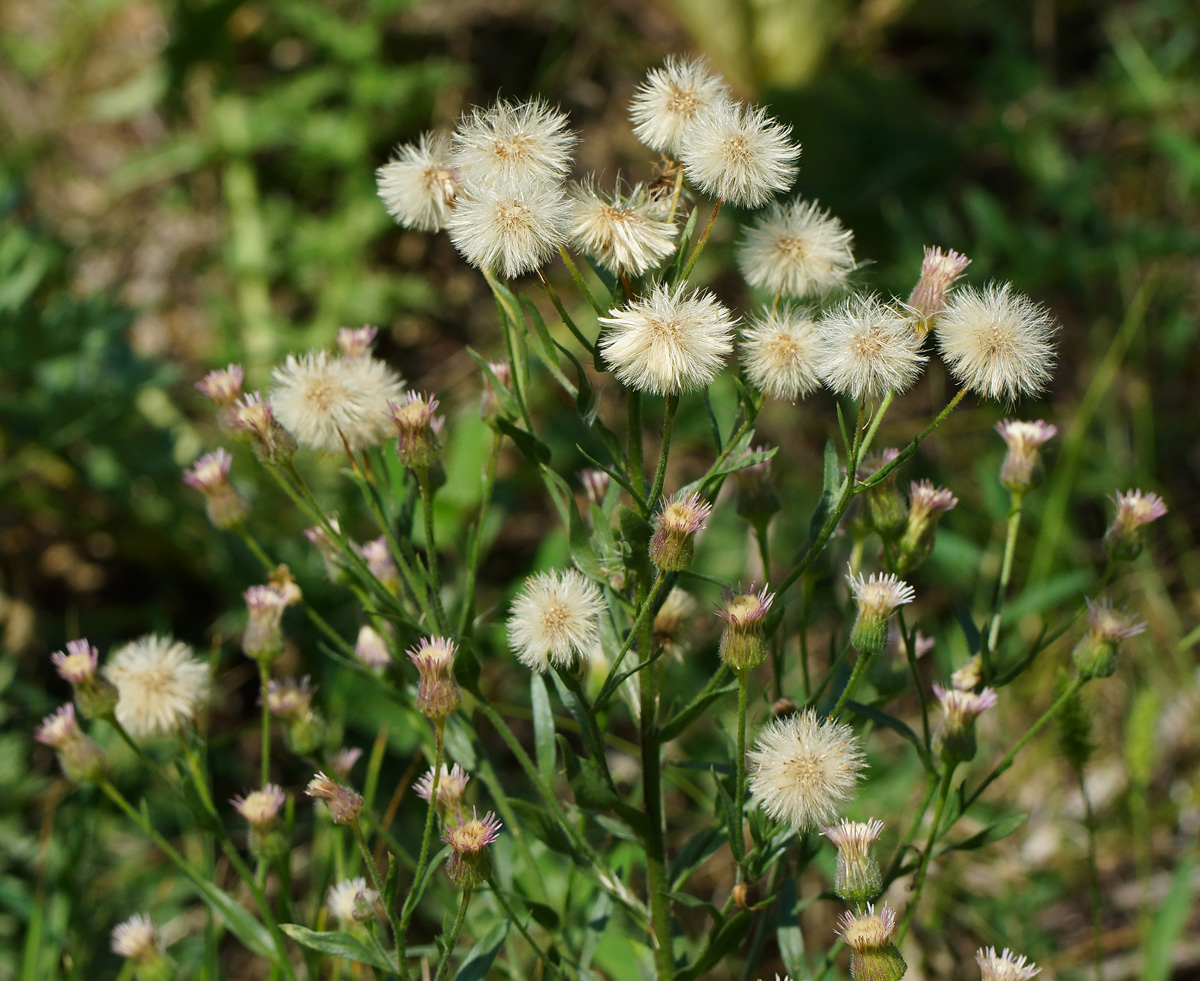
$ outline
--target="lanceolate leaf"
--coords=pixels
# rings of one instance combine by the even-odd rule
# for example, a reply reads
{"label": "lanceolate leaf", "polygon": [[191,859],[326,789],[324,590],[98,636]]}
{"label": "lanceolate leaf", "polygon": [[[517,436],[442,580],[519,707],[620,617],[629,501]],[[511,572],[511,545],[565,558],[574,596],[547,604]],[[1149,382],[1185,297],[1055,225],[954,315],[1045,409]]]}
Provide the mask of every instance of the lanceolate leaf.
{"label": "lanceolate leaf", "polygon": [[280,925],[280,929],[299,944],[353,962],[364,963],[385,971],[396,972],[397,967],[394,961],[383,960],[380,954],[349,934],[335,931],[314,931],[298,924],[285,923]]}

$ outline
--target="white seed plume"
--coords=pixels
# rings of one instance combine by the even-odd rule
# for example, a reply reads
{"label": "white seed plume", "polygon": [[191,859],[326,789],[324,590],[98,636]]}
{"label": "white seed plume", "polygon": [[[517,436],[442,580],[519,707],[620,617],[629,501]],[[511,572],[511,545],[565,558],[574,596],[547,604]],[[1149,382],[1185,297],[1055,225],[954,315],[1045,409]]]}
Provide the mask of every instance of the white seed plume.
{"label": "white seed plume", "polygon": [[914,588],[894,574],[872,573],[869,578],[860,572],[856,575],[848,574],[846,578],[854,600],[860,612],[864,615],[879,617],[888,617],[900,606],[912,603],[916,597]]}
{"label": "white seed plume", "polygon": [[763,392],[775,398],[793,401],[816,390],[821,384],[817,366],[818,332],[809,312],[784,306],[775,310],[767,309],[743,329],[740,347],[742,363],[750,380]]}
{"label": "white seed plume", "polygon": [[111,935],[111,948],[113,952],[125,958],[138,962],[149,961],[162,953],[163,945],[160,932],[147,914],[136,914],[114,928]]}
{"label": "white seed plume", "polygon": [[728,87],[722,78],[709,70],[704,60],[699,58],[687,59],[668,57],[663,67],[650,70],[631,101],[629,112],[636,138],[651,149],[673,156],[678,156],[685,133],[699,114],[729,99]]}
{"label": "white seed plume", "polygon": [[1013,292],[1011,284],[991,284],[981,291],[968,286],[954,291],[947,307],[934,324],[938,346],[952,376],[967,388],[986,398],[1013,400],[1019,396],[1040,393],[1050,381],[1054,364],[1054,334],[1057,328],[1048,310],[1025,296]]}
{"label": "white seed plume", "polygon": [[312,351],[300,356],[289,355],[283,364],[273,369],[271,403],[276,420],[302,445],[325,452],[342,452],[346,446],[355,451],[379,443],[390,430],[389,402],[399,398],[404,386],[399,376],[383,362],[372,357],[350,358],[329,357],[325,351]]}
{"label": "white seed plume", "polygon": [[663,202],[651,199],[640,184],[623,195],[619,187],[611,194],[602,194],[589,180],[573,189],[570,213],[570,238],[577,247],[614,273],[640,275],[674,250],[675,225],[667,220],[667,209]]}
{"label": "white seed plume", "polygon": [[477,108],[462,119],[453,137],[452,162],[460,173],[463,182],[473,187],[481,183],[502,183],[514,186],[546,183],[561,180],[570,171],[572,150],[577,141],[576,135],[567,128],[567,116],[540,100],[518,103],[501,100],[486,109]]}
{"label": "white seed plume", "polygon": [[471,185],[460,199],[447,225],[451,241],[468,262],[484,270],[498,273],[506,279],[512,279],[536,269],[545,263],[566,238],[568,227],[568,210],[564,194],[556,185],[532,181],[520,185],[507,183]]}
{"label": "white seed plume", "polygon": [[444,228],[455,201],[458,187],[450,157],[450,138],[448,134],[429,132],[421,135],[416,143],[397,147],[395,158],[376,171],[378,193],[388,213],[402,226],[428,232],[434,232]]}
{"label": "white seed plume", "polygon": [[722,102],[701,113],[685,131],[680,156],[687,177],[704,193],[736,205],[751,208],[761,206],[775,194],[790,189],[797,171],[795,162],[800,153],[800,146],[791,141],[791,128],[769,117],[764,109],[731,102]]}
{"label": "white seed plume", "polygon": [[177,732],[191,720],[209,692],[209,672],[206,664],[193,658],[192,647],[173,638],[149,635],[119,648],[110,658],[103,673],[117,687],[118,699],[115,711],[116,718],[132,737],[140,739]]}
{"label": "white seed plume", "polygon": [[981,971],[982,981],[1028,981],[1041,971],[1034,962],[1027,962],[1026,956],[1017,954],[1006,948],[998,955],[994,947],[978,949],[976,959]]}
{"label": "white seed plume", "polygon": [[751,767],[750,790],[756,805],[773,818],[800,830],[828,823],[836,816],[840,805],[851,798],[865,763],[864,755],[849,726],[832,720],[819,721],[812,709],[772,722],[763,730],[748,758]]}
{"label": "white seed plume", "polygon": [[380,895],[374,890],[367,887],[365,876],[345,879],[331,886],[327,892],[326,905],[329,914],[343,925],[353,923],[356,919],[356,910],[360,905],[367,910],[373,910]]}
{"label": "white seed plume", "polygon": [[735,319],[728,309],[707,292],[686,293],[683,284],[672,289],[660,284],[643,301],[632,301],[612,316],[598,319],[606,327],[600,339],[600,349],[605,361],[622,383],[637,390],[663,395],[678,394],[707,386],[714,379],[732,350],[732,337]]}
{"label": "white seed plume", "polygon": [[799,298],[809,296],[820,297],[845,287],[849,275],[857,266],[852,252],[853,232],[843,226],[839,220],[820,208],[818,202],[798,199],[775,203],[746,230],[737,255],[738,264],[747,283],[764,289],[773,294],[783,294]]}
{"label": "white seed plume", "polygon": [[521,593],[514,599],[508,623],[508,641],[521,663],[540,673],[545,673],[552,667],[569,667],[577,657],[592,658],[598,647],[598,618],[604,607],[600,588],[574,569],[560,572],[543,572],[530,577]]}
{"label": "white seed plume", "polygon": [[920,339],[906,318],[873,295],[849,297],[822,316],[818,323],[817,367],[823,382],[832,390],[859,400],[882,398],[889,391],[902,392],[915,382],[926,359],[920,352]]}

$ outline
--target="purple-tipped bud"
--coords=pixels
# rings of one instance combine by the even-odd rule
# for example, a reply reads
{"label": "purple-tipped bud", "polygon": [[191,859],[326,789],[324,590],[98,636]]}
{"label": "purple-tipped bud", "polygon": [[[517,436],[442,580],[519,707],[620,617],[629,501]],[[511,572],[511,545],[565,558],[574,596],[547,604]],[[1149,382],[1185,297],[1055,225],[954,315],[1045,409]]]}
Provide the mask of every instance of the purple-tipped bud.
{"label": "purple-tipped bud", "polygon": [[416,703],[418,710],[440,728],[447,717],[457,709],[461,701],[459,686],[453,677],[453,664],[457,645],[447,638],[429,637],[421,640],[417,646],[408,652],[408,657],[418,669],[419,681]]}
{"label": "purple-tipped bud", "polygon": [[[443,763],[437,782],[436,793],[436,805],[438,812],[445,818],[460,813],[466,789],[470,778],[458,763],[449,768]],[[434,771],[432,767],[415,785],[416,794],[428,803],[434,792]]]}
{"label": "purple-tipped bud", "polygon": [[[734,473],[737,480],[737,513],[756,527],[763,527],[782,506],[781,502],[770,481],[771,460],[767,458],[743,465]],[[752,450],[748,449],[741,459],[746,460],[752,456],[767,453],[770,447],[760,445]]]}
{"label": "purple-tipped bud", "polygon": [[397,431],[397,453],[402,465],[417,470],[426,469],[439,459],[441,452],[439,436],[445,419],[435,415],[439,402],[431,396],[409,392],[399,402],[390,404],[391,415]]}
{"label": "purple-tipped bud", "polygon": [[460,887],[474,886],[487,879],[492,870],[492,857],[488,848],[498,837],[502,825],[494,813],[489,812],[480,820],[474,811],[472,818],[447,827],[442,833],[442,841],[454,849],[447,865],[447,871],[452,881]]}
{"label": "purple-tipped bud", "polygon": [[959,500],[948,489],[936,487],[927,480],[910,483],[910,496],[907,523],[896,553],[896,573],[903,575],[920,565],[932,553],[937,525],[942,515],[956,506]]}
{"label": "purple-tipped bud", "polygon": [[[480,415],[485,420],[492,420],[501,413],[501,402],[491,377],[485,372],[483,376],[483,388],[480,405]],[[497,383],[505,390],[510,386],[512,374],[511,367],[508,362],[488,362],[488,366]]]}
{"label": "purple-tipped bud", "polygon": [[944,310],[946,295],[954,284],[965,275],[965,271],[971,260],[966,256],[953,250],[945,252],[939,247],[926,247],[919,280],[909,296],[906,306],[914,318],[916,328],[921,335],[927,333],[937,315]]}
{"label": "purple-tipped bud", "polygon": [[895,912],[885,903],[877,913],[873,904],[867,904],[865,911],[853,912],[847,910],[839,920],[839,934],[851,952],[851,975],[854,981],[898,981],[906,974],[907,967],[898,949],[891,939],[896,927]]}
{"label": "purple-tipped bud", "polygon": [[[322,559],[327,577],[332,582],[341,582],[345,576],[339,542],[322,526],[318,525],[305,529],[303,534],[318,550]],[[325,516],[329,526],[336,534],[341,532],[338,516],[334,511]]]}
{"label": "purple-tipped bud", "polygon": [[281,623],[283,613],[289,604],[287,594],[271,585],[255,585],[246,590],[243,595],[248,611],[248,622],[242,638],[242,651],[252,659],[266,664],[276,658],[284,650]]}
{"label": "purple-tipped bud", "polygon": [[67,778],[76,783],[97,781],[102,774],[104,762],[103,752],[81,729],[77,723],[74,704],[66,704],[44,719],[34,733],[35,740],[55,749],[61,769]]}
{"label": "purple-tipped bud", "polygon": [[365,359],[371,357],[372,347],[377,334],[377,329],[369,326],[365,326],[358,328],[340,328],[337,337],[337,344],[344,358],[349,361]]}
{"label": "purple-tipped bud", "polygon": [[[887,541],[893,540],[905,528],[907,521],[907,507],[895,484],[897,471],[893,470],[882,480],[869,486],[863,495],[865,503],[865,517],[868,527]],[[867,455],[858,468],[857,479],[861,483],[873,477],[899,457],[899,451],[893,447]]]}
{"label": "purple-tipped bud", "polygon": [[339,780],[345,780],[349,777],[350,773],[364,752],[359,747],[344,747],[333,754],[329,759],[329,768]]}
{"label": "purple-tipped bud", "polygon": [[1072,654],[1075,665],[1082,677],[1089,680],[1102,677],[1109,677],[1115,672],[1119,651],[1120,642],[1143,633],[1146,625],[1123,610],[1115,608],[1108,600],[1095,603],[1087,599],[1089,631],[1076,645]]}
{"label": "purple-tipped bud", "polygon": [[588,469],[581,472],[580,477],[589,500],[598,506],[602,506],[606,498],[608,490],[611,484],[611,477],[606,471],[595,469]]}
{"label": "purple-tipped bud", "polygon": [[324,723],[312,706],[312,692],[309,678],[305,676],[298,681],[294,679],[271,680],[266,694],[269,714],[285,723],[285,733],[289,748],[298,755],[306,756],[316,753],[320,747],[324,732]]}
{"label": "purple-tipped bud", "polygon": [[98,650],[85,639],[78,639],[67,642],[66,653],[56,652],[50,657],[59,675],[71,684],[75,694],[75,702],[81,714],[87,718],[104,718],[110,716],[115,708],[118,695],[114,685],[98,673]]}
{"label": "purple-tipped bud", "polygon": [[366,666],[376,672],[381,672],[392,663],[392,659],[387,641],[382,634],[369,625],[364,624],[360,628],[355,647],[355,655]]}
{"label": "purple-tipped bud", "polygon": [[241,395],[244,373],[241,365],[231,364],[226,368],[212,371],[194,385],[202,394],[216,403],[218,410],[218,423],[222,433],[231,433],[235,428],[236,411],[235,404]]}
{"label": "purple-tipped bud", "polygon": [[286,802],[286,797],[281,787],[268,783],[261,789],[231,799],[231,803],[250,827],[249,843],[251,853],[262,860],[271,861],[286,854],[289,846],[278,818],[280,811]]}
{"label": "purple-tipped bud", "polygon": [[650,559],[656,567],[664,571],[678,571],[690,566],[694,552],[695,535],[705,527],[712,508],[698,493],[685,494],[680,492],[665,502],[657,520],[657,527],[651,539],[649,550]]}
{"label": "purple-tipped bud", "polygon": [[975,722],[979,715],[998,704],[998,696],[992,688],[985,688],[979,693],[955,689],[945,689],[934,683],[933,690],[940,703],[944,713],[943,721],[933,740],[934,751],[948,764],[967,763],[975,757],[977,750],[975,730]]}
{"label": "purple-tipped bud", "polygon": [[364,804],[362,796],[349,788],[339,784],[324,774],[319,772],[310,781],[305,790],[306,795],[324,801],[328,807],[332,820],[339,824],[347,824],[356,820]]}
{"label": "purple-tipped bud", "polygon": [[390,592],[394,594],[398,592],[400,583],[399,573],[391,553],[386,537],[382,537],[365,543],[361,546],[361,553],[372,575]]}
{"label": "purple-tipped bud", "polygon": [[1168,513],[1167,505],[1158,494],[1132,489],[1124,493],[1118,493],[1111,498],[1116,508],[1116,514],[1104,537],[1104,544],[1109,555],[1115,560],[1132,560],[1140,554],[1144,545],[1144,528],[1151,523],[1160,519]]}
{"label": "purple-tipped bud", "polygon": [[296,443],[292,435],[276,421],[269,399],[265,401],[257,390],[244,396],[230,408],[233,429],[248,435],[258,458],[263,462],[272,465],[284,464],[291,460],[296,448]]}
{"label": "purple-tipped bud", "polygon": [[228,479],[232,458],[227,451],[220,449],[199,458],[189,470],[184,471],[183,480],[188,485],[201,491],[205,498],[208,517],[213,526],[220,529],[231,529],[240,527],[249,513],[250,505]]}
{"label": "purple-tipped bud", "polygon": [[860,907],[875,898],[883,888],[879,865],[873,854],[873,846],[883,831],[884,825],[882,821],[871,819],[864,823],[845,819],[831,827],[825,827],[820,830],[838,850],[838,855],[835,879],[835,893],[848,903]]}
{"label": "purple-tipped bud", "polygon": [[1057,434],[1058,428],[1041,420],[1033,422],[1006,419],[998,423],[995,428],[1007,445],[1007,452],[1000,471],[1000,482],[1015,496],[1023,495],[1041,482],[1040,447]]}
{"label": "purple-tipped bud", "polygon": [[719,655],[736,673],[742,674],[762,663],[767,654],[765,639],[765,620],[775,597],[765,586],[756,592],[752,582],[747,591],[727,590],[723,598],[723,605],[715,612],[727,623],[720,639]]}
{"label": "purple-tipped bud", "polygon": [[913,602],[916,594],[912,586],[893,575],[873,574],[868,578],[860,574],[846,576],[857,608],[857,613],[850,640],[852,646],[863,655],[872,656],[881,653],[886,647],[890,618],[899,607]]}

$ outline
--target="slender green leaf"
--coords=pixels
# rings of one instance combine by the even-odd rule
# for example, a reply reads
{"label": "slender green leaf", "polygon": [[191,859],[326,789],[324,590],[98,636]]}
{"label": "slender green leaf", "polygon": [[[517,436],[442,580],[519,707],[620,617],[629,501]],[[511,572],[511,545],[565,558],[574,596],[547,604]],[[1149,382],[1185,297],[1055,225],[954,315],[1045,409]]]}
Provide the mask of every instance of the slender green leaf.
{"label": "slender green leaf", "polygon": [[952,851],[975,850],[1001,840],[1011,835],[1027,821],[1027,814],[1013,814],[990,825],[977,833],[959,841],[945,844],[935,854],[942,854]]}
{"label": "slender green leaf", "polygon": [[1153,922],[1149,936],[1145,938],[1144,949],[1145,961],[1141,975],[1141,981],[1167,981],[1172,976],[1177,946],[1187,928],[1194,899],[1197,861],[1194,851],[1183,859],[1173,873],[1168,892]]}
{"label": "slender green leaf", "polygon": [[555,771],[555,730],[551,706],[544,680],[539,673],[533,672],[531,676],[531,701],[534,731],[535,753],[538,769],[543,780],[548,786],[552,784]]}
{"label": "slender green leaf", "polygon": [[455,981],[483,981],[507,937],[510,922],[506,919],[500,919],[476,944],[461,964],[455,976]]}
{"label": "slender green leaf", "polygon": [[397,972],[397,967],[394,960],[390,962],[382,958],[379,953],[349,934],[335,931],[315,931],[298,924],[286,923],[280,925],[280,929],[287,935],[303,946],[353,962],[364,963],[388,972]]}
{"label": "slender green leaf", "polygon": [[737,693],[737,684],[735,683],[703,694],[682,710],[663,726],[660,732],[660,742],[667,742],[680,736],[694,721],[700,717],[715,700],[731,693]]}

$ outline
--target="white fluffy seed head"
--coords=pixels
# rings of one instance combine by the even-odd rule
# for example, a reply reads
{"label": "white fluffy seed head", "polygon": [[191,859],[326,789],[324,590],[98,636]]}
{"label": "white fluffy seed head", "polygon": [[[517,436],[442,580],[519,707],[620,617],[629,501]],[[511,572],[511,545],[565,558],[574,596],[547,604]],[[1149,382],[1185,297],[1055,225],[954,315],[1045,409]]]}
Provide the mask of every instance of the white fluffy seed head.
{"label": "white fluffy seed head", "polygon": [[450,155],[450,138],[448,134],[429,132],[421,135],[416,143],[398,147],[394,158],[376,171],[378,193],[388,213],[403,227],[429,232],[434,232],[444,228],[458,193],[458,185]]}
{"label": "white fluffy seed head", "polygon": [[545,263],[565,239],[569,225],[565,196],[558,186],[537,181],[513,184],[507,182],[472,184],[460,199],[448,224],[451,241],[468,262],[482,269],[500,274],[504,279],[512,279],[535,270]]}
{"label": "white fluffy seed head", "polygon": [[192,647],[171,638],[149,635],[119,648],[110,658],[104,670],[105,675],[118,689],[118,701],[114,711],[117,719],[133,738],[142,739],[177,732],[192,719],[209,692],[209,672],[206,664],[194,659]]}
{"label": "white fluffy seed head", "polygon": [[669,56],[662,68],[650,69],[645,80],[636,91],[630,105],[629,113],[637,139],[651,149],[673,156],[679,155],[684,135],[700,114],[729,99],[727,84],[721,77],[711,72],[703,58],[686,59]]}
{"label": "white fluffy seed head", "polygon": [[501,100],[486,109],[476,108],[462,119],[453,137],[451,160],[463,184],[473,187],[481,183],[500,183],[512,186],[525,186],[561,180],[571,169],[571,153],[577,141],[576,135],[567,128],[568,117],[540,99],[522,103]]}
{"label": "white fluffy seed head", "polygon": [[1041,392],[1051,379],[1054,362],[1054,335],[1057,328],[1048,310],[1025,296],[1012,291],[1011,284],[991,284],[981,291],[968,286],[955,291],[943,313],[936,319],[935,328],[939,349],[951,375],[965,387],[984,397],[1009,400]]}
{"label": "white fluffy seed head", "polygon": [[379,895],[375,890],[368,888],[365,878],[360,876],[346,879],[331,886],[327,892],[326,906],[330,915],[341,924],[345,925],[364,918],[370,918],[370,913],[379,899]]}
{"label": "white fluffy seed head", "polygon": [[740,346],[742,363],[749,378],[761,391],[775,398],[793,401],[809,394],[821,385],[817,367],[818,331],[809,311],[784,306],[777,309],[765,309],[762,314],[743,328]]}
{"label": "white fluffy seed head", "polygon": [[323,351],[312,351],[300,356],[289,355],[283,364],[274,369],[271,403],[276,419],[300,444],[326,452],[343,452],[345,445],[354,450],[378,444],[390,430],[389,402],[399,398],[404,386],[399,376],[383,362],[371,357],[342,358],[329,356]]}
{"label": "white fluffy seed head", "polygon": [[731,352],[735,319],[728,309],[707,292],[686,293],[683,284],[672,289],[660,284],[643,301],[632,301],[612,316],[599,319],[605,329],[600,340],[600,349],[606,363],[625,386],[662,395],[678,394],[707,386],[716,376]]}
{"label": "white fluffy seed head", "polygon": [[817,369],[822,380],[831,390],[860,400],[881,398],[890,391],[903,392],[915,382],[926,359],[920,352],[921,340],[906,318],[874,295],[849,297],[822,316],[818,323]]}
{"label": "white fluffy seed head", "polygon": [[853,232],[843,226],[839,220],[820,208],[818,202],[798,199],[775,203],[746,230],[737,255],[738,264],[746,281],[773,294],[782,294],[799,298],[810,296],[820,297],[845,287],[849,275],[857,266],[852,252]]}
{"label": "white fluffy seed head", "polygon": [[687,177],[704,193],[741,207],[758,208],[777,193],[788,190],[794,181],[797,170],[795,163],[800,153],[800,146],[791,140],[791,128],[769,117],[764,108],[723,101],[700,113],[684,133],[680,156]]}
{"label": "white fluffy seed head", "polygon": [[1041,971],[1034,962],[1028,962],[1026,957],[1004,948],[1001,954],[997,954],[994,947],[978,949],[976,959],[981,971],[982,981],[1028,981]]}
{"label": "white fluffy seed head", "polygon": [[598,647],[598,620],[604,604],[600,589],[582,574],[574,570],[539,573],[527,579],[524,590],[514,599],[508,623],[508,639],[520,662],[535,671],[545,674],[552,666],[564,668],[571,666],[578,657],[590,659]]}
{"label": "white fluffy seed head", "polygon": [[138,962],[154,959],[162,952],[163,944],[157,928],[147,914],[136,914],[113,929],[111,937],[111,947],[114,953],[125,958]]}
{"label": "white fluffy seed head", "polygon": [[640,184],[623,194],[619,187],[611,194],[600,193],[589,180],[573,188],[570,212],[570,238],[577,247],[614,273],[638,275],[655,266],[674,250],[675,225],[667,220],[668,210],[664,202],[651,198]]}
{"label": "white fluffy seed head", "polygon": [[827,823],[836,816],[839,806],[851,798],[865,763],[864,755],[849,726],[829,719],[819,721],[812,709],[772,722],[763,730],[748,757],[751,766],[750,789],[756,805],[773,818],[800,830]]}

